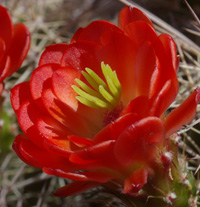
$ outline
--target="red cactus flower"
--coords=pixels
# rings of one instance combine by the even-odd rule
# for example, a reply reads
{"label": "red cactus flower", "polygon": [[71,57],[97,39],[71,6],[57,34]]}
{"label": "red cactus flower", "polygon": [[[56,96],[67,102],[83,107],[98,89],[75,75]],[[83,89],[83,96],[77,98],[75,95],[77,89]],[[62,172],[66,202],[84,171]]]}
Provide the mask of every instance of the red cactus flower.
{"label": "red cactus flower", "polygon": [[196,89],[183,104],[173,111],[166,117],[164,113],[176,97],[178,89],[178,81],[176,75],[178,63],[175,44],[172,38],[166,34],[157,35],[152,23],[141,11],[135,8],[131,9],[126,7],[119,13],[119,27],[105,21],[95,21],[85,28],[79,29],[73,37],[70,44],[57,44],[47,47],[40,58],[39,65],[32,74],[30,81],[19,84],[12,89],[11,100],[13,108],[17,115],[19,124],[24,133],[17,136],[13,144],[13,148],[21,159],[28,164],[42,169],[49,174],[71,179],[76,181],[58,190],[54,195],[61,196],[68,196],[102,184],[112,180],[119,183],[123,186],[122,192],[130,194],[138,191],[164,167],[170,165],[171,157],[169,156],[171,151],[169,136],[174,133],[194,118],[197,104],[200,98],[200,90]]}
{"label": "red cactus flower", "polygon": [[29,31],[24,24],[20,23],[13,25],[12,20],[9,13],[8,13],[7,9],[0,5],[0,20],[1,18],[0,27],[0,86],[3,90],[3,86],[2,81],[13,73],[17,71],[21,65],[26,56],[29,49],[30,43],[30,35]]}

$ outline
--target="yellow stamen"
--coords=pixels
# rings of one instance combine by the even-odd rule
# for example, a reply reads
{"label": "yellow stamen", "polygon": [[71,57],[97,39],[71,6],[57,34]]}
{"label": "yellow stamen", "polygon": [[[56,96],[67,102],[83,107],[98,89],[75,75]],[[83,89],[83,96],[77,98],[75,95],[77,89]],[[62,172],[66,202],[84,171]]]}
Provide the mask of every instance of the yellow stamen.
{"label": "yellow stamen", "polygon": [[120,99],[121,95],[121,85],[117,76],[116,71],[112,71],[111,67],[107,64],[106,66],[103,61],[102,63],[101,61],[101,67],[103,75],[104,75],[105,81],[100,78],[94,71],[88,68],[84,69],[87,71],[82,71],[82,74],[87,81],[90,85],[92,87],[90,87],[80,80],[79,79],[75,79],[76,83],[80,86],[71,85],[74,90],[79,96],[76,97],[77,100],[83,104],[94,108],[100,108],[112,110],[116,107]]}
{"label": "yellow stamen", "polygon": [[92,70],[88,68],[85,69],[91,77],[95,80],[97,84],[101,85],[105,88],[107,88],[106,83]]}

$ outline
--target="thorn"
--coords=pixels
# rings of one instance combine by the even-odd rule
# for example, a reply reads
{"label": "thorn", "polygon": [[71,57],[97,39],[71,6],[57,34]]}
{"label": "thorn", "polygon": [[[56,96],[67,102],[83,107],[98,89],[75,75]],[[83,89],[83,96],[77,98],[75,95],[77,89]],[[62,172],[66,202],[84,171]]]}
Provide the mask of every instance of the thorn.
{"label": "thorn", "polygon": [[196,175],[200,168],[200,165],[199,165],[194,174],[195,175]]}
{"label": "thorn", "polygon": [[184,0],[188,8],[192,14],[194,18],[197,22],[200,27],[200,21],[196,14],[187,1],[188,0]]}

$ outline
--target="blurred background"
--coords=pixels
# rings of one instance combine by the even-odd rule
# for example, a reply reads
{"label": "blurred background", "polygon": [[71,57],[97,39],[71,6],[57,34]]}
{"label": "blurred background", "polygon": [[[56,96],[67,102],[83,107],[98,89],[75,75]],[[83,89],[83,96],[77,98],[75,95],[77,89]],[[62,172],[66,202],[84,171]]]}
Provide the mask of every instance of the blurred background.
{"label": "blurred background", "polygon": [[[98,19],[103,19],[117,24],[117,18],[118,12],[126,5],[117,0],[18,0],[0,0],[0,4],[8,9],[12,17],[14,23],[21,22],[27,25],[31,33],[31,47],[27,57],[19,71],[5,81],[5,90],[0,100],[0,128],[0,207],[28,207],[32,206],[37,207],[53,207],[57,206],[64,207],[75,207],[122,206],[126,206],[122,201],[123,197],[119,199],[103,189],[99,193],[98,189],[68,198],[57,198],[52,195],[53,190],[65,185],[67,181],[63,179],[50,176],[43,173],[38,169],[33,168],[22,163],[12,150],[11,145],[15,136],[20,132],[15,115],[10,104],[10,89],[15,85],[23,81],[29,80],[31,72],[37,67],[39,57],[46,46],[56,43],[65,42],[69,42],[75,31],[80,27],[85,27],[91,22]],[[155,25],[158,32],[169,32],[175,39],[180,57],[180,70],[178,76],[180,84],[180,89],[179,94],[176,100],[172,105],[170,110],[178,106],[196,87],[199,83],[200,77],[200,27],[183,0],[169,0],[165,1],[157,0],[135,0],[130,2],[134,5],[139,5],[149,11],[156,16],[156,20]],[[200,0],[188,0],[196,15],[200,17]],[[198,125],[186,135],[189,137],[199,137]],[[193,43],[187,40],[185,41],[177,34],[177,30],[193,41]],[[160,22],[159,17],[174,28],[169,31],[167,26]],[[196,153],[193,145],[189,143],[188,146]],[[196,119],[199,119],[199,107]],[[196,166],[200,165],[197,161]]]}

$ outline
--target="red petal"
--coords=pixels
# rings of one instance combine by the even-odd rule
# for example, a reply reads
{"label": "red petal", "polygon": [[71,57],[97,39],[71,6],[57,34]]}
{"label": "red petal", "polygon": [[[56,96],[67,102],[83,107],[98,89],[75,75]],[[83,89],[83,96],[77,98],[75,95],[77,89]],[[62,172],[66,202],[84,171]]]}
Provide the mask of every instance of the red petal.
{"label": "red petal", "polygon": [[32,98],[31,96],[30,89],[30,85],[28,81],[26,82],[24,82],[17,85],[13,88],[11,90],[11,103],[13,108],[16,114],[17,112],[18,114],[18,111],[21,105],[26,101]]}
{"label": "red petal", "polygon": [[155,31],[156,30],[153,30],[151,26],[149,26],[146,22],[138,21],[136,22],[130,23],[126,26],[125,30],[125,34],[133,41],[138,48],[145,42],[152,42],[152,43],[158,39],[157,35]]}
{"label": "red petal", "polygon": [[11,61],[10,56],[5,56],[5,57],[0,63],[0,82],[2,82],[6,77],[10,71],[11,63]]}
{"label": "red petal", "polygon": [[98,172],[92,172],[80,173],[76,173],[66,172],[59,169],[44,168],[43,171],[48,174],[53,175],[54,175],[68,179],[72,180],[81,181],[94,181],[102,183],[108,182],[112,177],[107,174],[108,173]]}
{"label": "red petal", "polygon": [[25,134],[34,144],[40,148],[43,148],[43,139],[37,128],[35,124],[36,124],[37,119],[42,115],[42,113],[31,100],[28,100],[22,104],[19,109],[17,114],[18,122],[21,128]]}
{"label": "red petal", "polygon": [[78,169],[70,163],[69,163],[67,159],[58,157],[58,156],[49,153],[44,149],[39,148],[35,145],[34,145],[28,138],[21,134],[16,137],[14,142],[13,144],[13,148],[16,152],[19,157],[26,163],[29,165],[39,168],[44,168],[42,167],[51,168],[60,169],[67,172],[70,171],[74,171]]}
{"label": "red petal", "polygon": [[13,37],[11,46],[9,51],[8,52],[9,57],[10,55],[11,61],[11,66],[8,74],[6,75],[9,76],[16,71],[20,67],[28,52],[30,45],[30,35],[29,31],[25,25],[21,23],[17,23],[19,24],[14,25],[14,35]]}
{"label": "red petal", "polygon": [[4,40],[0,37],[0,62],[3,58],[5,53],[6,47]]}
{"label": "red petal", "polygon": [[87,146],[92,146],[93,145],[93,141],[89,139],[83,137],[73,136],[68,136],[68,139],[72,142],[78,146],[84,147]]}
{"label": "red petal", "polygon": [[153,48],[150,42],[145,42],[139,49],[136,59],[136,85],[138,89],[138,94],[148,96],[150,91],[151,79],[154,71],[156,70],[157,66],[157,61],[155,53]]}
{"label": "red petal", "polygon": [[51,89],[47,89],[43,91],[42,98],[45,107],[51,116],[61,123],[73,132],[74,135],[78,136],[87,137],[91,137],[92,130],[92,126],[88,126],[86,121],[81,116],[66,105],[61,102],[53,93]]}
{"label": "red petal", "polygon": [[166,130],[166,136],[169,136],[178,130],[184,125],[189,123],[195,116],[197,104],[199,103],[200,97],[200,90],[198,87],[181,105],[170,113],[167,118],[165,122]]}
{"label": "red petal", "polygon": [[144,117],[148,115],[149,113],[149,101],[148,97],[144,96],[138,96],[138,97],[132,100],[123,110],[120,115],[121,116],[122,116],[128,113],[133,113],[139,115],[139,117]]}
{"label": "red petal", "polygon": [[19,134],[15,139],[12,145],[13,150],[14,150],[20,159],[24,162],[29,165],[31,165],[35,167],[40,167],[37,165],[31,163],[33,162],[31,162],[25,158],[23,156],[20,151],[20,146],[22,141],[26,139],[29,139],[23,134]]}
{"label": "red petal", "polygon": [[77,31],[77,33],[75,33],[75,37],[73,37],[71,42],[80,41],[87,41],[98,42],[99,39],[104,32],[108,30],[116,31],[121,32],[121,31],[118,27],[111,23],[105,21],[99,20],[101,21],[95,21],[91,23],[85,28]]}
{"label": "red petal", "polygon": [[139,118],[137,114],[135,114],[129,113],[131,114],[126,114],[123,116],[122,116],[107,126],[102,129],[94,138],[93,141],[95,144],[110,140],[117,140],[120,135],[124,130],[125,128],[139,120]]}
{"label": "red petal", "polygon": [[124,30],[127,24],[131,23],[132,22],[139,21],[143,21],[150,25],[153,29],[154,27],[150,19],[142,12],[138,9],[137,8],[133,8],[126,6],[128,7],[125,7],[120,11],[118,19],[118,24],[120,28]]}
{"label": "red petal", "polygon": [[[166,49],[165,49],[167,46],[164,47],[161,40],[158,38],[153,44],[154,50],[158,59],[158,64],[154,73],[152,76],[151,81],[150,92],[149,96],[153,104],[150,108],[155,111],[151,114],[156,116],[160,116],[169,106],[174,100],[177,94],[178,90],[178,80],[176,76],[176,72],[173,66],[174,63],[173,63],[172,59],[169,58],[171,54],[166,54]],[[165,37],[164,35],[163,38]]]}
{"label": "red petal", "polygon": [[0,17],[1,21],[0,26],[0,37],[5,41],[6,49],[8,49],[10,47],[11,41],[13,34],[13,26],[11,18],[9,12],[8,13],[7,9],[0,5]]}
{"label": "red petal", "polygon": [[168,80],[163,87],[163,88],[160,89],[160,92],[156,95],[158,96],[152,97],[152,99],[150,101],[150,109],[149,113],[150,115],[160,117],[170,105],[174,100],[177,94],[178,89],[178,85],[173,85],[171,80]]}
{"label": "red petal", "polygon": [[51,78],[54,71],[59,68],[59,65],[57,64],[47,64],[39,67],[34,70],[31,76],[30,84],[30,88],[33,99],[39,108],[44,112],[46,112],[46,110],[43,104],[41,96],[43,91],[51,86]]}
{"label": "red petal", "polygon": [[60,123],[48,116],[40,116],[42,117],[37,120],[36,126],[38,130],[43,138],[44,142],[44,145],[47,149],[49,151],[60,156],[69,157],[69,156],[73,150],[77,150],[77,147],[72,144],[71,143],[68,139],[68,135],[71,134],[70,130],[62,125]]}
{"label": "red petal", "polygon": [[78,169],[71,164],[70,164],[66,158],[62,158],[50,153],[44,149],[39,148],[33,144],[30,140],[26,139],[25,139],[21,141],[19,148],[19,150],[22,156],[31,163],[31,165],[39,168],[43,168],[43,167],[47,168],[51,168],[60,169],[64,171],[73,171]]}
{"label": "red petal", "polygon": [[42,54],[39,61],[39,66],[46,64],[53,63],[60,64],[61,62],[62,57],[65,50],[67,49],[68,45],[69,44],[63,43],[59,43],[57,44],[51,45],[47,47],[46,48],[44,52]]}
{"label": "red petal", "polygon": [[65,52],[62,59],[61,64],[62,67],[71,68],[73,68],[80,71],[85,70],[86,67],[88,67],[95,71],[97,74],[101,74],[101,70],[100,63],[97,59],[95,54],[95,50],[97,46],[95,43],[86,41],[79,41],[77,42],[69,45],[69,46]]}
{"label": "red petal", "polygon": [[59,100],[71,108],[75,111],[77,110],[78,106],[78,102],[76,98],[77,94],[74,90],[73,91],[72,85],[77,85],[75,81],[76,78],[80,79],[81,75],[80,71],[70,68],[61,68],[54,72],[52,79],[53,90],[56,96],[57,96]]}
{"label": "red petal", "polygon": [[[162,36],[162,37],[160,40],[160,37],[152,44],[154,48],[154,50],[158,59],[158,64],[156,68],[156,70],[152,77],[151,84],[150,97],[157,97],[160,92],[160,91],[168,81],[171,81],[172,87],[175,90],[171,90],[172,94],[170,97],[174,96],[174,98],[177,94],[178,90],[178,81],[176,76],[176,72],[173,66],[173,64],[175,64],[171,58],[169,58],[170,56],[170,54],[165,53],[169,51],[166,50],[167,46],[166,45],[164,46],[161,40],[163,38],[166,36]],[[167,42],[169,43],[170,42],[166,40],[166,42]]]}
{"label": "red petal", "polygon": [[[61,157],[69,158],[69,156],[74,152],[70,150],[71,146],[69,145],[71,145],[69,141],[67,140],[64,141],[64,145],[62,142],[63,141],[57,140],[59,141],[55,140],[47,139],[44,138],[43,144],[46,150],[49,151],[49,152]],[[61,148],[60,146],[61,144]],[[65,149],[66,148],[68,149]]]}
{"label": "red petal", "polygon": [[54,195],[60,197],[65,197],[80,193],[81,193],[87,190],[98,186],[101,185],[100,183],[96,182],[80,181],[75,181],[77,182],[73,182],[59,189],[54,192]]}
{"label": "red petal", "polygon": [[159,38],[162,43],[166,54],[165,57],[169,63],[170,62],[171,62],[175,71],[176,73],[178,69],[177,65],[178,65],[177,61],[178,63],[177,56],[177,51],[175,43],[172,37],[167,34],[161,34],[159,37]]}
{"label": "red petal", "polygon": [[114,152],[117,159],[123,164],[130,164],[135,161],[136,162],[142,162],[147,163],[151,161],[154,159],[158,152],[156,150],[152,145],[156,145],[159,142],[161,142],[164,136],[164,128],[163,124],[159,118],[153,117],[147,117],[129,126],[125,129],[117,140],[114,148]]}
{"label": "red petal", "polygon": [[71,155],[69,159],[71,162],[79,165],[83,167],[89,169],[95,169],[96,165],[104,163],[103,165],[106,165],[106,162],[109,162],[112,158],[113,151],[112,153],[113,146],[115,141],[111,140],[109,140],[101,143],[76,152]]}
{"label": "red petal", "polygon": [[125,194],[130,194],[138,192],[143,186],[143,185],[147,183],[148,172],[147,169],[143,168],[142,169],[136,170],[126,179],[124,183],[124,187],[122,192]]}

